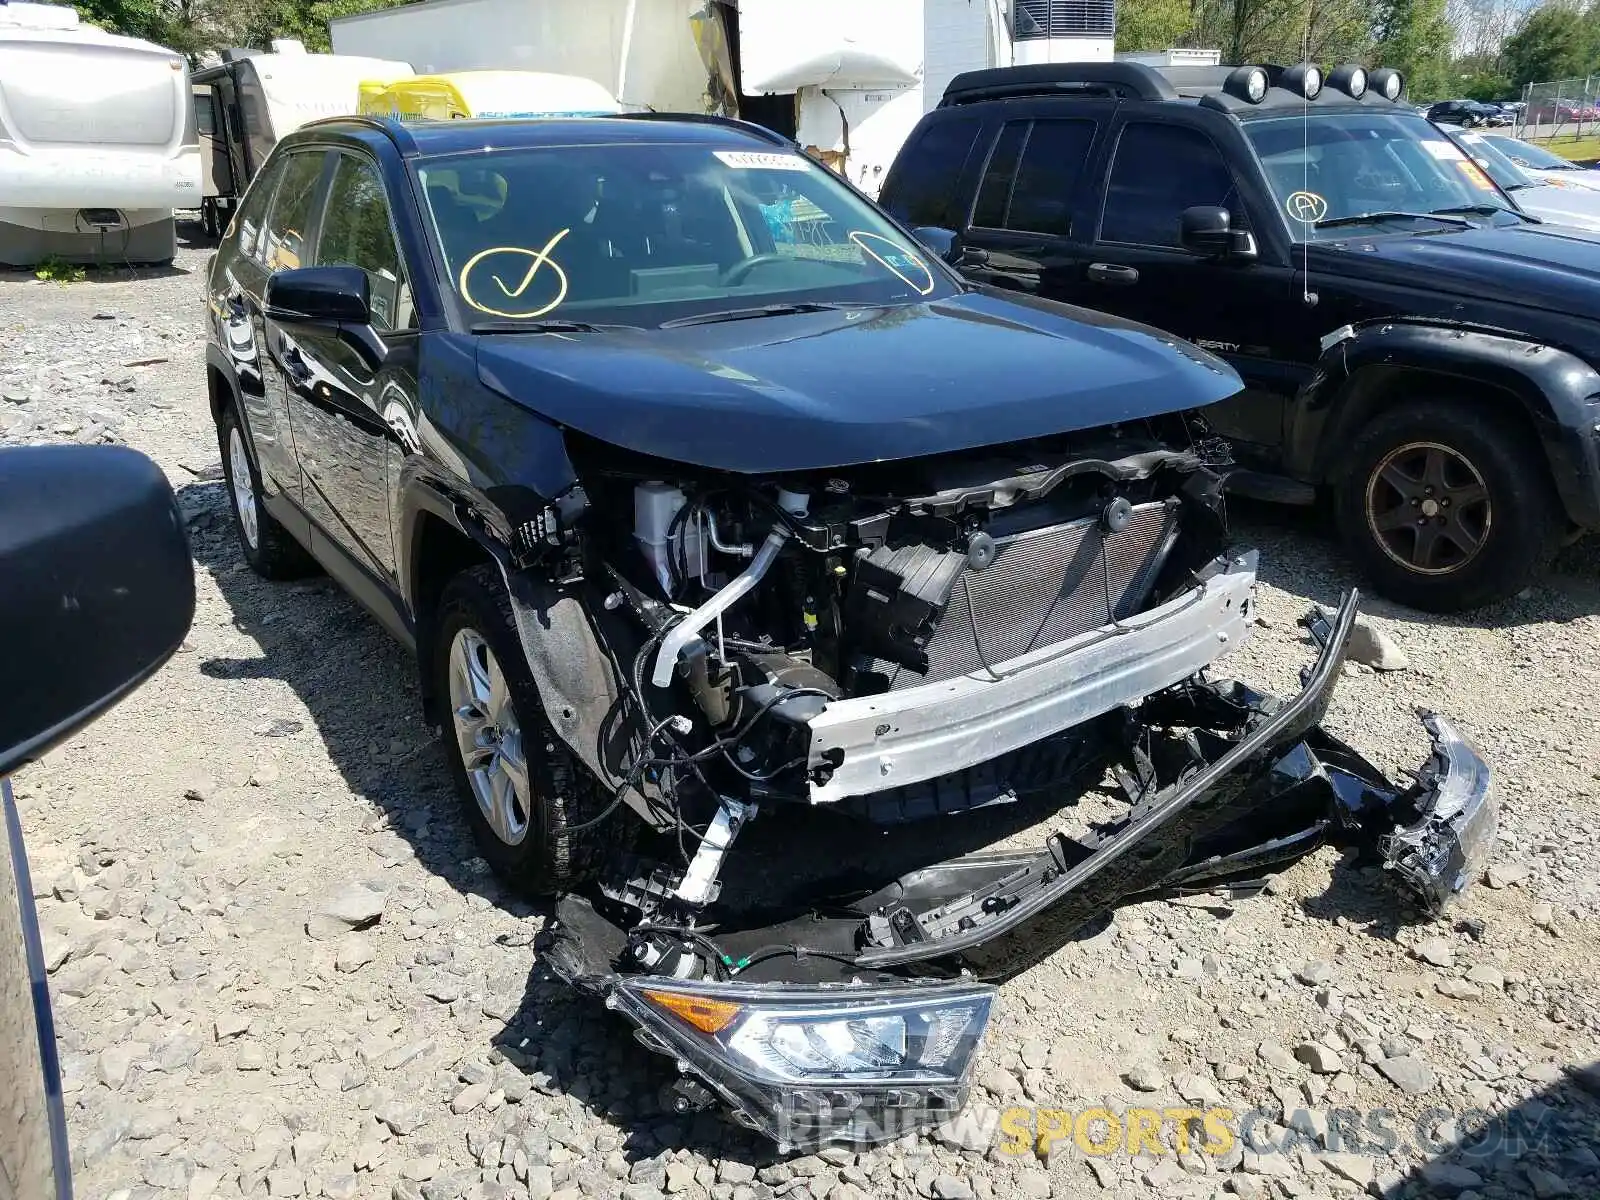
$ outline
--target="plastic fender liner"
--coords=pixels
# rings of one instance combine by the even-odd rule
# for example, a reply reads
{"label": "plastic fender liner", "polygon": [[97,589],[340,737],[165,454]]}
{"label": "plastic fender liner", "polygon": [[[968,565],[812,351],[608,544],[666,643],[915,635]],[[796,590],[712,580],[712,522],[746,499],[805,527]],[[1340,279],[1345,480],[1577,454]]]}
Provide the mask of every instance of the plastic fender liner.
{"label": "plastic fender liner", "polygon": [[[1104,872],[1111,874],[1128,855],[1237,772],[1257,764],[1270,769],[1274,750],[1300,739],[1323,719],[1336,685],[1358,609],[1358,594],[1353,590],[1345,595],[1332,622],[1331,635],[1306,675],[1303,689],[1228,751],[1075,866],[1059,874],[1050,884],[1036,888],[1003,913],[975,927],[921,943],[864,950],[855,961],[863,968],[882,968],[960,953],[1035,924],[1053,929],[1063,922],[1063,915],[1048,912]],[[1093,909],[1104,908],[1106,897],[1095,892]],[[1169,871],[1154,863],[1155,883]],[[1129,880],[1140,874],[1136,867],[1121,871]],[[1119,896],[1140,890],[1140,885],[1119,890]],[[992,977],[987,971],[979,971],[980,978]]]}
{"label": "plastic fender liner", "polygon": [[[634,743],[635,721],[624,698],[617,664],[608,652],[584,602],[574,591],[510,566],[503,556],[497,556],[509,593],[520,641],[551,726],[590,771],[610,789],[619,786],[624,776],[618,768]],[[652,820],[643,798],[631,788],[625,798],[647,820]]]}

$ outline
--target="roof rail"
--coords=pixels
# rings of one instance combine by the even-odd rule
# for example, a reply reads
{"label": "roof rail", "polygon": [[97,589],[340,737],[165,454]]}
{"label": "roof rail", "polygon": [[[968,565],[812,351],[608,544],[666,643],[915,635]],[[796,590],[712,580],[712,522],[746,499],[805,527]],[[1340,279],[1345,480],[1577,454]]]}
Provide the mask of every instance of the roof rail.
{"label": "roof rail", "polygon": [[767,127],[741,119],[717,115],[651,111],[640,111],[608,114],[608,118],[648,121],[686,122],[719,125],[750,133],[776,145],[791,147],[795,145],[793,141]]}
{"label": "roof rail", "polygon": [[941,105],[946,106],[1010,96],[1036,95],[1057,92],[1077,92],[1143,100],[1170,100],[1178,95],[1164,75],[1141,63],[1113,61],[1046,63],[976,70],[957,75],[945,89]]}
{"label": "roof rail", "polygon": [[395,117],[360,114],[349,114],[316,118],[300,126],[300,130],[336,125],[342,126],[357,125],[385,133],[402,153],[416,150],[416,143],[406,123]]}

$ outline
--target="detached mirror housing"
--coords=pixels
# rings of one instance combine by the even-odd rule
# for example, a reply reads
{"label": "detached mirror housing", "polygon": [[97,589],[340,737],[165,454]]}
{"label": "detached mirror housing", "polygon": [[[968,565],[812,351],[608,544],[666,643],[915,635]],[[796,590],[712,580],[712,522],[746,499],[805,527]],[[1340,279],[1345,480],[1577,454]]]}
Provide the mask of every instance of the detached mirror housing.
{"label": "detached mirror housing", "polygon": [[965,246],[956,232],[939,227],[919,227],[913,230],[913,235],[922,246],[950,265],[959,269],[983,266],[989,262],[988,253],[980,248]]}
{"label": "detached mirror housing", "polygon": [[1240,259],[1255,258],[1256,248],[1253,236],[1249,231],[1232,229],[1230,212],[1225,208],[1214,206],[1194,206],[1183,211],[1180,216],[1180,242],[1187,250],[1210,257]]}
{"label": "detached mirror housing", "polygon": [[265,315],[270,320],[287,328],[328,330],[357,351],[374,370],[387,358],[388,347],[371,324],[370,280],[365,270],[350,266],[328,266],[280,270],[269,278],[265,290]]}
{"label": "detached mirror housing", "polygon": [[94,719],[154,673],[176,650],[191,626],[195,602],[193,568],[182,518],[166,476],[147,457],[122,447],[39,446],[0,450],[0,628],[12,632],[0,661],[0,778],[38,757]]}

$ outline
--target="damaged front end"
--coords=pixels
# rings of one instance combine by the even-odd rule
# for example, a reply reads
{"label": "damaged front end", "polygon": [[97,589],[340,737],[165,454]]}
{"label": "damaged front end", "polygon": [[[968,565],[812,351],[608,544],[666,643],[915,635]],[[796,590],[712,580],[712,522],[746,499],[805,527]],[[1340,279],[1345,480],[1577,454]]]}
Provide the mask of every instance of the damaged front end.
{"label": "damaged front end", "polygon": [[547,963],[630,1020],[643,1044],[676,1060],[682,1108],[724,1103],[739,1122],[791,1147],[895,1137],[959,1111],[997,983],[1026,969],[1129,898],[1252,884],[1328,841],[1371,848],[1429,911],[1461,891],[1494,836],[1489,771],[1442,717],[1424,716],[1434,752],[1411,784],[1401,787],[1321,728],[1357,614],[1356,597],[1306,623],[1322,649],[1295,696],[1280,700],[1207,673],[1253,632],[1255,555],[1225,552],[1218,473],[1204,455],[1121,434],[1016,447],[1001,463],[926,462],[753,483],[605,456],[585,477],[581,509],[550,523],[545,572],[508,570],[523,641],[555,730],[645,829],[630,853],[613,854],[586,892],[564,896],[546,940]]}

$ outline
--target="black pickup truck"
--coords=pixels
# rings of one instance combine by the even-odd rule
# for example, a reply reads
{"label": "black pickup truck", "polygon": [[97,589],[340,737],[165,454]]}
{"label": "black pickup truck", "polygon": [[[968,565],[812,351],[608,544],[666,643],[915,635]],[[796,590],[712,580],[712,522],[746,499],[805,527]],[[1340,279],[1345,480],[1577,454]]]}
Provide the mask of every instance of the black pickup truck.
{"label": "black pickup truck", "polygon": [[909,138],[884,183],[882,204],[975,282],[1103,310],[1171,331],[1229,360],[1248,387],[1204,415],[1235,447],[1233,490],[1296,503],[1331,502],[1350,551],[1386,596],[1429,611],[1463,610],[1512,596],[1533,580],[1564,540],[1600,524],[1600,236],[1530,218],[1434,126],[1399,100],[1404,82],[1394,71],[1314,67],[1163,68],[1121,63],[1046,64],[959,75]]}

